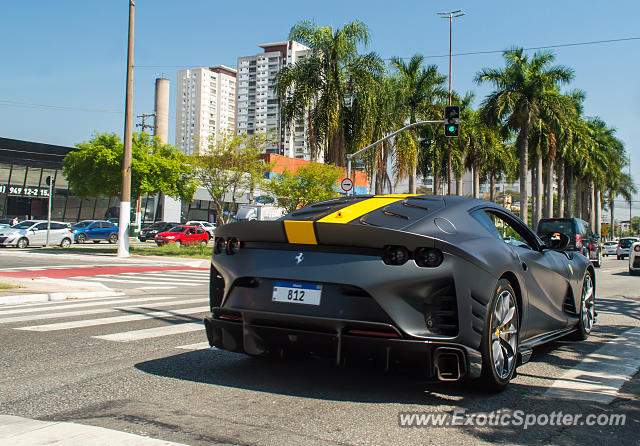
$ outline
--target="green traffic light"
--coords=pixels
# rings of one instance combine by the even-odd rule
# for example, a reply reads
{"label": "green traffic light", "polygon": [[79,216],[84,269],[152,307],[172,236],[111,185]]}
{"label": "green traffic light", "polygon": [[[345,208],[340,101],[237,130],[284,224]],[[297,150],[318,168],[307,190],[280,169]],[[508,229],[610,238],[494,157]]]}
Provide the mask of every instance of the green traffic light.
{"label": "green traffic light", "polygon": [[453,126],[449,126],[448,129],[449,132],[453,132],[455,131],[455,127]]}

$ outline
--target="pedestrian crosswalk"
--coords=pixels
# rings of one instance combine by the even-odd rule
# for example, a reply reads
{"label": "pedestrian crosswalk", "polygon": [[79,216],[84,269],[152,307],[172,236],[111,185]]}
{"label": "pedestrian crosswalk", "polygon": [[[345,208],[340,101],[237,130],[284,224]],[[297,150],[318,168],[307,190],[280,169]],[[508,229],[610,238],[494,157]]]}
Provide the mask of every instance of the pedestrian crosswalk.
{"label": "pedestrian crosswalk", "polygon": [[152,296],[144,295],[139,297],[125,296],[117,298],[109,297],[62,302],[0,306],[0,329],[14,330],[24,333],[35,333],[48,339],[51,333],[67,333],[105,342],[124,343],[143,343],[157,339],[166,340],[170,344],[175,340],[171,348],[191,351],[209,349],[202,320],[209,309],[207,295],[194,296],[164,295]]}
{"label": "pedestrian crosswalk", "polygon": [[185,287],[195,287],[205,285],[209,283],[209,270],[174,270],[170,271],[121,273],[115,274],[84,276],[75,276],[70,279],[91,283],[101,283],[111,288],[133,288],[143,290],[166,290],[177,289]]}

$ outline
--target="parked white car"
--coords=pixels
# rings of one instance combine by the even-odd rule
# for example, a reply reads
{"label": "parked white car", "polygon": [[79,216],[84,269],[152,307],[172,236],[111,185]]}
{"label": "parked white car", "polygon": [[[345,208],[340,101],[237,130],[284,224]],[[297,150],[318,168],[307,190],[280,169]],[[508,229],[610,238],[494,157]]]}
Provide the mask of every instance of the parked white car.
{"label": "parked white car", "polygon": [[632,275],[640,275],[640,242],[635,242],[631,247],[629,251],[629,273]]}
{"label": "parked white car", "polygon": [[212,239],[214,238],[214,232],[216,228],[215,225],[209,222],[203,221],[189,221],[184,225],[189,226],[193,226],[200,227],[203,229],[209,234],[209,238]]}
{"label": "parked white car", "polygon": [[[0,246],[14,246],[20,248],[26,248],[29,246],[45,246],[47,239],[47,220],[26,220],[15,225],[9,228],[0,229]],[[51,221],[50,225],[49,244],[54,245],[58,245],[64,248],[68,248],[73,242],[74,235],[68,224],[63,222]]]}
{"label": "parked white car", "polygon": [[629,256],[630,250],[632,245],[636,242],[640,241],[638,238],[632,237],[626,237],[620,239],[617,247],[616,255],[618,260],[622,259]]}
{"label": "parked white car", "polygon": [[603,243],[602,256],[606,257],[610,255],[616,255],[617,251],[618,242],[617,240],[613,240],[611,241],[607,241]]}

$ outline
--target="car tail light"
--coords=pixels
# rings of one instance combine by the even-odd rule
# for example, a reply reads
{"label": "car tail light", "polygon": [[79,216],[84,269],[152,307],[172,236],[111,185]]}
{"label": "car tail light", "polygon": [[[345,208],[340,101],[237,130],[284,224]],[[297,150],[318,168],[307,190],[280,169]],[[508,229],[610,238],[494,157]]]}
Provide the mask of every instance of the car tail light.
{"label": "car tail light", "polygon": [[640,245],[635,245],[634,247],[634,251],[636,252],[640,252]]}
{"label": "car tail light", "polygon": [[226,245],[226,252],[228,255],[232,255],[238,252],[238,251],[240,247],[240,242],[237,238],[233,237],[229,239],[228,238]]}
{"label": "car tail light", "polygon": [[419,248],[415,251],[414,258],[415,262],[418,266],[423,267],[436,267],[440,265],[443,260],[443,256],[442,252],[438,249],[434,248]]}
{"label": "car tail light", "polygon": [[221,314],[217,317],[220,319],[234,321],[239,322],[243,321],[243,317],[241,315]]}
{"label": "car tail light", "polygon": [[226,240],[222,237],[218,237],[215,241],[214,248],[214,252],[215,254],[219,254],[226,250]]}
{"label": "car tail light", "polygon": [[582,246],[582,235],[580,234],[576,234],[575,239],[576,248],[581,248]]}
{"label": "car tail light", "polygon": [[384,252],[382,258],[383,262],[388,265],[401,265],[405,263],[409,260],[409,251],[405,247],[389,245],[384,247]]}
{"label": "car tail light", "polygon": [[364,336],[383,337],[388,338],[399,338],[399,335],[397,333],[391,332],[374,331],[366,330],[349,330],[349,334],[359,335]]}

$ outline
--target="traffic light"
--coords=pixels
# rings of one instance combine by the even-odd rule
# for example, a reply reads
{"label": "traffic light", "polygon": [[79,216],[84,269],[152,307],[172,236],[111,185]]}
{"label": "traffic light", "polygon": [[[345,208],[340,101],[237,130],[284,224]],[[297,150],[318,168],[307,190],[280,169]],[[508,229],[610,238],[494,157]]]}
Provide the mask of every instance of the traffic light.
{"label": "traffic light", "polygon": [[450,137],[459,137],[460,111],[459,106],[445,106],[444,124],[444,128],[445,136]]}

